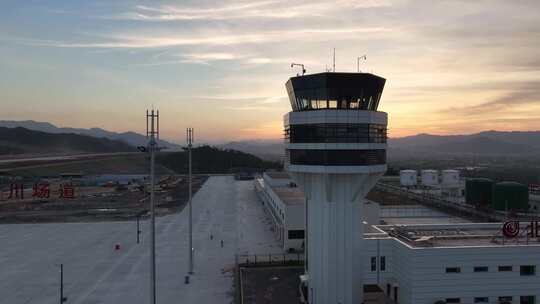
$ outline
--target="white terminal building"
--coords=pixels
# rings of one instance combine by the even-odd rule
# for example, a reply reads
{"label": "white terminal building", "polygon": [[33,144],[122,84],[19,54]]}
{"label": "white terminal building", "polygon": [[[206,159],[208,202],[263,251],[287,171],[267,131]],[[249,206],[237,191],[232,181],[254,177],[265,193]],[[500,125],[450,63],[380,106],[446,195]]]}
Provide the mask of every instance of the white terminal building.
{"label": "white terminal building", "polygon": [[[446,217],[443,213],[426,210],[419,212],[403,206],[400,211],[395,207],[381,207],[376,203],[364,199],[363,208],[363,251],[354,255],[362,261],[363,279],[353,284],[359,289],[364,285],[364,303],[440,304],[445,303],[496,303],[521,304],[540,303],[540,242],[538,238],[527,237],[525,228],[517,238],[503,238],[501,223],[473,223],[463,219]],[[274,211],[275,206],[284,206],[283,200],[287,200],[288,196],[277,195],[274,189],[289,187],[291,182],[286,173],[272,172],[255,181],[255,185],[264,204],[270,214],[280,212]],[[298,215],[298,209],[304,210],[304,195],[298,187],[292,187],[296,193],[293,216],[288,216],[288,207],[282,207],[283,227],[292,227],[296,230],[303,230],[304,217]],[[287,229],[276,229],[276,238],[283,240],[284,252],[290,249],[301,250],[304,239],[287,239]],[[272,215],[276,226],[282,225],[280,220]],[[273,197],[274,203],[269,203],[269,197]],[[529,223],[521,223],[523,229]],[[380,225],[381,220],[388,224]],[[281,183],[272,183],[277,179]]]}
{"label": "white terminal building", "polygon": [[[382,303],[425,304],[458,303],[508,303],[533,304],[540,296],[540,278],[537,267],[540,263],[540,240],[536,237],[528,237],[525,231],[510,239],[503,236],[500,223],[446,223],[436,215],[430,222],[413,216],[411,221],[393,221],[379,216],[377,204],[366,201],[364,197],[386,170],[386,136],[387,114],[377,110],[385,80],[375,75],[362,73],[329,73],[292,77],[286,85],[293,111],[285,115],[286,156],[285,167],[293,180],[289,180],[281,173],[267,174],[255,182],[261,198],[274,218],[276,237],[281,238],[284,250],[304,248],[306,254],[305,273],[302,277],[304,298],[310,304],[355,304]],[[439,185],[438,171],[421,173],[422,185]],[[289,231],[299,231],[305,227],[304,240],[289,237]],[[453,184],[454,173],[448,173],[448,183]],[[304,217],[299,216],[299,208],[304,210]],[[282,189],[294,192],[294,198]],[[303,199],[298,191],[304,191]]]}

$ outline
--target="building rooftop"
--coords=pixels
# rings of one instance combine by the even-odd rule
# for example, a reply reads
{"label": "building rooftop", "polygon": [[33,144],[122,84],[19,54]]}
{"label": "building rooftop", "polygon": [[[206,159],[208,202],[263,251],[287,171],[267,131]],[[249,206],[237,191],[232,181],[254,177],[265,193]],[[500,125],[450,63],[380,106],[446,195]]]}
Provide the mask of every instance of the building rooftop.
{"label": "building rooftop", "polygon": [[293,205],[304,204],[305,200],[304,193],[298,187],[294,187],[284,186],[282,187],[272,187],[273,190],[276,194],[282,201],[284,204],[289,205]]}
{"label": "building rooftop", "polygon": [[[393,237],[414,248],[445,247],[489,247],[512,246],[540,246],[540,238],[529,238],[527,235],[527,223],[521,223],[522,229],[520,234],[513,238],[504,237],[502,233],[503,223],[461,223],[457,224],[440,224],[410,225],[381,225],[373,227],[385,233],[388,236]],[[376,236],[381,236],[380,233]]]}
{"label": "building rooftop", "polygon": [[440,224],[463,223],[471,223],[470,219],[465,218],[421,205],[381,205],[380,215],[382,222],[386,225],[403,225],[426,224]]}
{"label": "building rooftop", "polygon": [[290,179],[290,177],[288,173],[286,172],[271,171],[267,171],[264,173],[270,177],[270,178],[275,179]]}

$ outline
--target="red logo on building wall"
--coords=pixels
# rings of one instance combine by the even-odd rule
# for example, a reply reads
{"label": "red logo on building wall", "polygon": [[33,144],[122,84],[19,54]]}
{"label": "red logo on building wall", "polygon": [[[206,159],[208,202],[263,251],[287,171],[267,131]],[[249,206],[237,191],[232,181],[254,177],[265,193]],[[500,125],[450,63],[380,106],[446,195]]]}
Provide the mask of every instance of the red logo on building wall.
{"label": "red logo on building wall", "polygon": [[[520,222],[518,221],[508,221],[503,224],[502,228],[502,232],[505,237],[510,238],[518,237],[521,231],[520,226]],[[540,222],[538,221],[532,221],[525,227],[525,231],[527,231],[527,236],[530,237],[540,237],[540,232],[539,234],[540,226]]]}

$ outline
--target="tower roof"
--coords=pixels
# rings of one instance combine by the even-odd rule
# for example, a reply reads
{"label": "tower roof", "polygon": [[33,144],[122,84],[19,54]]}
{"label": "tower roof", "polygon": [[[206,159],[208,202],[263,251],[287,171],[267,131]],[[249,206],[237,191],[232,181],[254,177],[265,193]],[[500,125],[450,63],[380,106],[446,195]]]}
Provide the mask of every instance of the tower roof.
{"label": "tower roof", "polygon": [[293,111],[299,111],[323,109],[351,109],[376,111],[384,86],[386,79],[369,73],[346,73],[326,72],[315,74],[293,77],[287,81],[286,86]]}

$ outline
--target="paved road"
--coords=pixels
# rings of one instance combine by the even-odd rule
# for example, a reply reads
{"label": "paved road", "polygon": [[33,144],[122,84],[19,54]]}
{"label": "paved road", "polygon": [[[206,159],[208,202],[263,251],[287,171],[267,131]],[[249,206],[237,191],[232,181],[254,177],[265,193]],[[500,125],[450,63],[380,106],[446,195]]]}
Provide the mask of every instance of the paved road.
{"label": "paved road", "polygon": [[[109,223],[77,223],[0,225],[0,304],[29,304],[58,303],[59,275],[57,263],[64,263],[65,294],[68,298],[67,304],[130,303],[149,303],[149,266],[147,224],[142,222],[143,242],[136,245],[135,222],[113,222]],[[250,181],[235,181],[229,176],[216,176],[210,178],[194,197],[193,204],[194,225],[195,275],[191,277],[191,284],[184,285],[184,277],[187,272],[187,208],[181,213],[162,217],[157,220],[157,255],[158,303],[228,303],[232,298],[232,274],[229,270],[234,264],[234,253],[276,253],[281,251],[273,238],[268,219],[259,203]],[[121,250],[113,250],[116,244],[121,246]],[[220,244],[222,239],[224,243],[223,249]]]}

